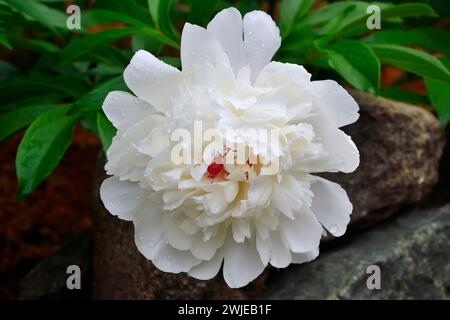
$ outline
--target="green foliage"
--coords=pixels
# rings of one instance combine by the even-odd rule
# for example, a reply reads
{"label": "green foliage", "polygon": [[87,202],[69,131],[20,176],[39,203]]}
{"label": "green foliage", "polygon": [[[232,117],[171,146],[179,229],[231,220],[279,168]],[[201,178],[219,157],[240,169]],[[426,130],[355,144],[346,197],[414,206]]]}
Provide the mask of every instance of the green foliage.
{"label": "green foliage", "polygon": [[425,52],[410,48],[398,45],[386,44],[375,44],[370,46],[372,49],[380,59],[384,63],[395,66],[415,74],[425,77],[429,77],[445,81],[450,81],[450,74],[446,67],[436,58]]}
{"label": "green foliage", "polygon": [[[436,110],[443,125],[447,124],[450,119],[450,81],[446,81],[438,80],[434,78],[429,77],[425,78],[425,82],[431,102]],[[450,68],[450,58],[446,58],[442,60],[444,65],[448,68]]]}
{"label": "green foliage", "polygon": [[100,139],[101,139],[104,151],[106,152],[110,146],[112,141],[113,136],[116,134],[116,130],[106,117],[103,112],[99,111],[98,113],[97,111],[97,128],[99,135]]}
{"label": "green foliage", "polygon": [[148,7],[152,18],[157,28],[162,33],[166,35],[175,42],[179,39],[179,35],[177,31],[173,26],[170,18],[170,14],[173,0],[148,0]]}
{"label": "green foliage", "polygon": [[[238,7],[241,13],[263,8],[278,19],[282,40],[276,59],[305,65],[313,74],[314,78],[333,77],[361,90],[413,103],[432,104],[444,126],[450,119],[450,82],[448,58],[441,57],[450,54],[449,29],[435,28],[436,12],[426,3],[376,3],[360,1],[334,1],[319,8],[314,0],[282,0],[279,6],[274,0],[102,0],[77,2],[81,7],[81,30],[67,30],[66,23],[65,0],[0,0],[0,50],[13,55],[19,52],[30,59],[0,60],[0,142],[19,130],[27,128],[17,154],[17,173],[20,184],[19,198],[31,192],[53,171],[71,142],[72,128],[79,122],[86,128],[98,135],[106,152],[116,131],[100,108],[108,92],[115,90],[128,90],[123,80],[122,73],[135,51],[142,49],[148,50],[167,63],[179,68],[180,32],[185,21],[205,26],[219,10],[232,6]],[[429,94],[421,95],[396,87],[380,88],[380,72],[382,65],[392,65],[406,71],[408,77],[423,77]],[[368,16],[367,7],[371,4],[377,4],[381,10],[382,30],[368,30],[366,24]],[[439,6],[437,12],[444,12]]]}
{"label": "green foliage", "polygon": [[356,40],[343,40],[330,45],[326,47],[325,51],[329,65],[336,71],[346,80],[356,88],[361,90],[370,92],[376,94],[378,91],[380,79],[380,61],[371,49],[367,45],[360,41]]}
{"label": "green foliage", "polygon": [[[282,1],[279,22],[284,40],[278,54],[279,60],[303,64],[320,74],[326,73],[326,69],[331,69],[347,82],[358,89],[414,103],[428,103],[430,99],[444,126],[448,121],[450,110],[450,100],[447,94],[438,92],[439,88],[446,92],[450,91],[449,65],[445,66],[433,53],[450,55],[449,34],[448,29],[430,27],[437,15],[431,6],[425,3],[403,3],[399,4],[356,1],[338,1],[317,9],[310,9],[308,1]],[[382,65],[391,65],[423,78],[427,84],[429,100],[412,92],[395,88],[380,88],[380,69]],[[368,6],[376,4],[380,8],[381,30],[368,30],[366,23],[367,19],[372,13],[367,11]],[[417,17],[427,18],[428,24],[414,29],[414,22]],[[308,7],[309,11],[305,13],[300,8]],[[419,51],[415,46],[423,48]]]}
{"label": "green foliage", "polygon": [[56,104],[51,104],[39,102],[38,103],[27,105],[23,105],[19,108],[15,108],[8,112],[4,114],[0,118],[0,141],[4,140],[7,137],[25,127],[35,120],[39,115],[56,107]]}
{"label": "green foliage", "polygon": [[210,0],[206,1],[200,0],[188,0],[189,5],[190,3],[191,10],[189,18],[189,22],[199,25],[206,26],[210,20],[218,4],[218,0]]}
{"label": "green foliage", "polygon": [[294,25],[296,19],[301,19],[313,4],[315,0],[286,0],[281,2],[279,25],[281,32],[282,37],[284,38],[289,35]]}
{"label": "green foliage", "polygon": [[76,121],[75,117],[66,115],[67,108],[60,106],[39,116],[30,126],[27,130],[19,146],[16,159],[16,170],[20,186],[18,194],[19,199],[31,192],[50,174],[62,158],[71,141],[73,127]]}

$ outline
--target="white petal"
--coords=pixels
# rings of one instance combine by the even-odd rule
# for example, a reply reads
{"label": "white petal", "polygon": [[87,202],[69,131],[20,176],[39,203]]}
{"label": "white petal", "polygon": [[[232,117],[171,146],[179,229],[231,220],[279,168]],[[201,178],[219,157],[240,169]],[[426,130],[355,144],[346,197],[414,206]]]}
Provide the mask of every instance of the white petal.
{"label": "white petal", "polygon": [[223,64],[229,64],[228,58],[222,48],[218,40],[209,32],[203,28],[189,23],[185,23],[182,33],[181,44],[181,59],[183,72],[199,64],[204,64],[205,62],[209,62],[214,66],[219,66]]}
{"label": "white petal", "polygon": [[291,256],[291,252],[288,247],[283,240],[279,233],[280,232],[271,232],[268,241],[270,241],[271,253],[270,264],[277,268],[284,268],[288,266],[291,262],[292,258]]}
{"label": "white petal", "polygon": [[280,215],[280,225],[282,234],[293,252],[308,252],[319,245],[322,234],[322,227],[313,214],[304,210],[303,212],[297,213],[294,220],[288,218],[284,216]]}
{"label": "white petal", "polygon": [[293,253],[292,256],[292,263],[300,264],[302,263],[309,262],[313,260],[318,257],[319,253],[319,247],[316,248],[310,251],[303,253]]}
{"label": "white petal", "polygon": [[[132,181],[140,181],[144,175],[145,169],[150,158],[139,146],[152,131],[157,130],[156,126],[161,122],[161,116],[152,114],[126,130],[125,132],[120,132],[114,137],[111,145],[107,152],[108,163],[104,166],[109,175],[119,176],[122,179],[128,179]],[[167,137],[167,144],[169,142]]]}
{"label": "white petal", "polygon": [[222,246],[224,239],[225,231],[223,233],[210,239],[205,242],[202,236],[202,233],[198,233],[193,239],[191,249],[192,254],[197,258],[203,260],[210,260],[215,254],[218,248]]}
{"label": "white petal", "polygon": [[244,66],[245,61],[243,37],[243,26],[242,17],[239,11],[234,8],[227,8],[218,13],[207,26],[207,30],[218,40],[223,50],[228,56],[231,65],[236,75],[237,75],[239,70]]}
{"label": "white petal", "polygon": [[314,127],[314,129],[324,148],[329,154],[333,162],[334,169],[347,173],[353,172],[359,165],[360,158],[359,157],[359,152],[351,138],[341,130],[336,127],[328,117],[321,115],[315,115],[308,120]]}
{"label": "white petal", "polygon": [[188,273],[191,276],[197,279],[202,280],[208,280],[216,276],[220,269],[223,259],[223,250],[218,250],[215,255],[212,259],[208,261],[204,261],[198,265],[193,267]]}
{"label": "white petal", "polygon": [[226,182],[224,186],[224,193],[225,197],[228,202],[232,202],[236,197],[238,193],[239,189],[239,185],[237,182],[233,181],[228,181],[230,182]]}
{"label": "white petal", "polygon": [[353,208],[345,190],[338,184],[319,177],[315,177],[311,189],[314,194],[311,208],[321,224],[331,233],[335,236],[342,236],[345,232],[350,219],[349,215],[351,214]]}
{"label": "white petal", "polygon": [[330,80],[324,80],[322,81],[312,81],[311,84],[318,96],[323,112],[329,115],[329,116],[335,123],[339,127],[350,124],[358,120],[359,116],[359,106],[350,94],[341,86],[336,81]]}
{"label": "white petal", "polygon": [[149,199],[146,199],[137,210],[133,220],[135,231],[135,242],[138,249],[147,259],[151,260],[155,258],[164,244],[165,240],[163,232],[163,213],[155,200],[155,195]]}
{"label": "white petal", "polygon": [[290,264],[292,259],[290,250],[287,245],[278,231],[272,231],[266,240],[263,240],[258,234],[256,241],[257,249],[262,261],[266,265],[269,261],[272,266],[278,268],[285,268]]}
{"label": "white petal", "polygon": [[164,233],[170,245],[176,249],[181,250],[187,250],[191,248],[191,244],[192,238],[187,234],[180,228],[185,218],[181,215],[176,216],[170,213],[165,213],[163,216],[163,223]]}
{"label": "white petal", "polygon": [[170,105],[171,99],[176,91],[178,82],[180,78],[180,71],[158,59],[150,53],[144,50],[139,50],[135,54],[124,72],[124,80],[128,87],[140,98],[148,102],[158,111],[165,112]]}
{"label": "white petal", "polygon": [[201,260],[197,259],[192,255],[190,251],[181,251],[176,249],[172,247],[168,244],[164,244],[159,251],[156,257],[152,259],[152,263],[161,271],[174,273],[187,272],[193,267],[201,263]]}
{"label": "white petal", "polygon": [[250,207],[264,207],[270,199],[272,192],[273,182],[273,178],[270,176],[257,176],[252,182],[249,187],[248,196],[248,200]]}
{"label": "white petal", "polygon": [[264,67],[259,74],[256,80],[255,85],[261,87],[272,87],[285,86],[294,83],[299,84],[305,81],[309,81],[311,77],[311,73],[310,75],[303,66],[295,64],[287,63],[283,63],[275,61],[271,61],[266,65]]}
{"label": "white petal", "polygon": [[232,237],[228,237],[225,249],[225,255],[223,271],[224,279],[230,288],[237,288],[245,286],[251,281],[257,278],[263,271],[265,267],[262,262],[256,249],[255,241],[246,241],[243,243],[237,243],[233,241]]}
{"label": "white petal", "polygon": [[262,11],[253,11],[246,14],[243,19],[244,37],[244,47],[247,63],[250,67],[252,72],[252,80],[254,81],[264,66],[270,62],[273,56],[280,46],[281,42],[281,39],[278,28],[275,23],[269,15]]}
{"label": "white petal", "polygon": [[154,111],[152,107],[142,100],[126,92],[118,91],[113,91],[108,93],[103,104],[102,109],[107,117],[117,129],[125,129],[135,124]]}
{"label": "white petal", "polygon": [[259,254],[261,260],[264,265],[267,265],[270,260],[270,257],[271,251],[269,239],[264,240],[257,232],[256,237],[256,247]]}
{"label": "white petal", "polygon": [[100,196],[106,209],[112,214],[123,220],[132,221],[136,209],[141,202],[145,191],[136,183],[125,181],[121,181],[116,177],[110,177],[104,180],[100,188]]}

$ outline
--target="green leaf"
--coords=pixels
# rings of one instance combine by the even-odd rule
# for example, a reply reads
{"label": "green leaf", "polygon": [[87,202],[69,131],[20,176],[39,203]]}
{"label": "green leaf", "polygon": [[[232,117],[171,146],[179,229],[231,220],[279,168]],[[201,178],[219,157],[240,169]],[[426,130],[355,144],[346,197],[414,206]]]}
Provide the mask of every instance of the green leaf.
{"label": "green leaf", "polygon": [[302,20],[301,25],[307,25],[314,26],[322,24],[327,22],[337,17],[338,16],[342,16],[345,12],[349,10],[355,6],[355,2],[349,1],[343,2],[336,2],[323,7],[317,10],[312,11]]}
{"label": "green leaf", "polygon": [[12,0],[4,0],[9,6],[18,12],[26,18],[37,22],[45,26],[56,33],[56,28],[67,29],[66,22],[67,17],[64,10],[64,6],[61,6],[61,10],[56,10],[36,1]]}
{"label": "green leaf", "polygon": [[[433,106],[435,109],[443,126],[444,126],[449,122],[450,118],[450,82],[427,78],[425,78],[425,84],[427,88],[428,96],[429,96]],[[443,64],[448,68],[450,68],[450,58],[447,57],[442,59]]]}
{"label": "green leaf", "polygon": [[433,28],[418,28],[416,29],[408,30],[398,29],[382,30],[372,34],[365,40],[369,43],[384,44],[392,44],[408,46],[419,45],[432,50],[449,55],[450,55],[450,47],[447,40],[450,39],[450,31],[445,29]]}
{"label": "green leaf", "polygon": [[171,39],[177,42],[179,37],[175,28],[172,26],[170,18],[170,13],[172,6],[172,0],[148,0],[148,7],[152,18],[156,26],[160,31]]}
{"label": "green leaf", "polygon": [[[134,18],[139,20],[147,25],[151,22],[150,16],[148,11],[146,8],[145,0],[103,0],[101,1],[96,1],[95,6],[96,9],[104,9],[109,10],[114,12],[118,12],[123,15]],[[129,23],[125,20],[120,19],[115,21],[123,21]]]}
{"label": "green leaf", "polygon": [[66,108],[57,108],[43,114],[36,119],[27,130],[18,148],[16,159],[16,169],[19,182],[19,191],[17,197],[19,199],[32,192],[54,169],[60,161],[71,142],[72,131],[77,118],[65,115]]}
{"label": "green leaf", "polygon": [[50,104],[41,102],[33,105],[27,105],[10,111],[4,114],[0,115],[0,141],[2,141],[9,136],[14,133],[30,124],[35,119],[41,114],[56,107],[56,104]]}
{"label": "green leaf", "polygon": [[83,14],[83,27],[87,29],[91,27],[117,22],[119,21],[128,24],[132,26],[141,27],[148,26],[148,23],[146,23],[125,13],[120,12],[119,10],[113,11],[114,10],[96,9],[91,9]]}
{"label": "green leaf", "polygon": [[380,76],[380,63],[378,59],[369,47],[360,41],[354,40],[344,40],[324,48],[328,56],[328,60],[329,66],[339,73],[342,77],[356,88],[361,90],[370,92],[376,94],[379,88]]}
{"label": "green leaf", "polygon": [[23,97],[18,98],[13,101],[6,104],[0,105],[0,112],[8,112],[26,106],[44,104],[56,104],[57,101],[61,99],[62,96],[59,94],[53,94],[43,94],[35,96],[23,98]]}
{"label": "green leaf", "polygon": [[117,130],[116,129],[107,118],[104,114],[103,112],[98,112],[97,115],[97,125],[98,131],[103,147],[105,154],[112,143],[112,139],[115,135]]}
{"label": "green leaf", "polygon": [[122,28],[120,29],[110,29],[83,37],[84,38],[75,38],[63,49],[59,53],[58,57],[61,64],[66,64],[71,62],[88,53],[101,44],[109,42],[134,34],[137,30],[134,28]]}
{"label": "green leaf", "polygon": [[311,48],[311,45],[316,38],[317,34],[316,30],[309,26],[302,26],[304,27],[296,28],[292,29],[288,36],[286,36],[283,40],[282,46],[280,47],[280,51],[289,51],[296,50],[301,52],[302,54],[305,50],[305,48]]}
{"label": "green leaf", "polygon": [[123,71],[126,65],[128,64],[132,57],[132,52],[129,50],[123,50],[118,47],[111,44],[103,44],[94,48],[85,55],[77,58],[77,61],[90,63],[94,62],[106,64],[112,66],[120,67]]}
{"label": "green leaf", "polygon": [[423,3],[404,3],[402,4],[394,5],[390,5],[383,9],[381,12],[382,19],[396,18],[401,17],[401,18],[406,17],[418,17],[423,16],[438,17],[431,6],[427,4]]}
{"label": "green leaf", "polygon": [[25,75],[12,77],[0,83],[0,100],[3,103],[7,103],[18,99],[19,98],[23,98],[47,94],[56,94],[66,96],[66,97],[77,98],[86,92],[89,89],[84,81],[72,75],[52,75],[39,73]]}
{"label": "green leaf", "polygon": [[84,38],[76,38],[71,41],[68,46],[63,49],[59,52],[59,62],[62,64],[66,64],[78,59],[84,55],[88,54],[101,45],[128,36],[142,34],[156,39],[174,47],[179,45],[163,35],[158,30],[147,27],[128,27],[130,28],[110,29],[83,37]]}
{"label": "green leaf", "polygon": [[158,58],[160,59],[164,62],[176,68],[180,68],[181,66],[181,59],[176,57],[175,57],[162,56]]}
{"label": "green leaf", "polygon": [[412,91],[407,90],[396,87],[388,87],[386,88],[380,88],[379,95],[383,97],[388,98],[393,100],[402,101],[413,104],[429,104],[428,96],[424,95],[418,94]]}
{"label": "green leaf", "polygon": [[281,2],[280,17],[279,22],[281,31],[282,39],[288,36],[294,24],[295,20],[301,18],[311,7],[315,0],[284,0]]}
{"label": "green leaf", "polygon": [[146,35],[134,35],[131,42],[132,52],[136,52],[141,49],[147,50],[155,55],[158,55],[159,51],[160,51],[164,44],[164,43],[154,38],[152,38]]}
{"label": "green leaf", "polygon": [[8,39],[5,34],[4,35],[2,31],[0,31],[3,34],[0,34],[0,45],[1,45],[8,49],[12,49],[12,47]]}
{"label": "green leaf", "polygon": [[[243,17],[246,13],[256,10],[260,10],[260,4],[258,0],[247,0],[243,1],[239,1],[238,4],[238,9],[240,12]],[[230,6],[229,5],[228,3],[224,1],[220,1],[222,2],[219,2],[219,8],[224,9]]]}
{"label": "green leaf", "polygon": [[206,1],[202,0],[187,0],[191,7],[191,11],[189,17],[189,22],[199,25],[206,26],[215,10],[219,1],[217,0],[210,0]]}
{"label": "green leaf", "polygon": [[429,96],[433,106],[435,109],[443,126],[445,126],[449,122],[450,118],[450,82],[443,81],[429,78],[425,78],[425,82]]}
{"label": "green leaf", "polygon": [[374,4],[380,6],[380,19],[384,21],[389,19],[396,18],[413,17],[426,16],[435,17],[437,16],[433,9],[428,4],[420,3],[405,3],[396,5],[383,3],[372,3],[358,2],[340,21],[339,25],[332,30],[331,34],[335,34],[347,32],[351,29],[366,26],[367,19],[371,14],[367,13],[367,8],[370,4]]}
{"label": "green leaf", "polygon": [[370,46],[376,55],[378,56],[382,63],[388,64],[421,76],[433,78],[445,81],[450,81],[450,74],[446,67],[436,58],[425,52],[410,48],[397,45],[385,44],[371,44]]}
{"label": "green leaf", "polygon": [[127,87],[123,80],[122,74],[105,82],[98,86],[93,90],[85,95],[75,102],[71,110],[71,113],[75,113],[77,114],[90,111],[95,111],[101,109],[104,100],[109,92],[116,90],[127,91]]}
{"label": "green leaf", "polygon": [[35,39],[13,38],[12,37],[12,42],[15,48],[16,47],[22,47],[38,53],[51,53],[59,51],[59,48],[53,43],[48,41]]}

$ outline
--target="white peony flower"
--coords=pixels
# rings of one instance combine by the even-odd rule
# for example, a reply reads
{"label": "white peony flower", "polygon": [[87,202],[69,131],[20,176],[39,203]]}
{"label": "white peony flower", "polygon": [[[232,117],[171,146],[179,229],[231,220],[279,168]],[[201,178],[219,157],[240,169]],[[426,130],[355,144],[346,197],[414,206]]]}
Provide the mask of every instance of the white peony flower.
{"label": "white peony flower", "polygon": [[[135,95],[117,91],[108,94],[102,109],[118,131],[107,153],[106,171],[110,175],[101,186],[101,197],[106,208],[121,219],[133,221],[135,228],[135,240],[138,250],[160,270],[174,273],[185,272],[198,279],[210,279],[218,273],[223,262],[224,279],[230,287],[242,287],[257,277],[268,264],[278,268],[315,259],[319,253],[319,242],[326,230],[336,237],[344,234],[353,208],[345,191],[337,184],[314,175],[321,172],[353,172],[359,164],[359,153],[351,138],[338,128],[358,120],[358,105],[348,93],[334,81],[310,81],[311,76],[302,66],[271,61],[281,42],[278,28],[268,14],[255,10],[242,17],[236,9],[230,8],[222,11],[204,28],[186,23],[182,32],[181,47],[182,72],[142,50],[137,52],[124,72],[125,82]],[[173,147],[169,134],[180,127],[192,132],[194,121],[201,121],[204,130],[215,129],[224,137],[226,129],[279,129],[279,146],[266,149],[259,147],[243,133],[238,141],[254,156],[243,164],[221,162],[227,154],[236,152],[234,147],[225,143],[219,153],[207,143],[202,144],[205,161],[199,164],[175,164],[171,156]],[[261,169],[268,160],[279,162],[278,171],[262,175]]]}

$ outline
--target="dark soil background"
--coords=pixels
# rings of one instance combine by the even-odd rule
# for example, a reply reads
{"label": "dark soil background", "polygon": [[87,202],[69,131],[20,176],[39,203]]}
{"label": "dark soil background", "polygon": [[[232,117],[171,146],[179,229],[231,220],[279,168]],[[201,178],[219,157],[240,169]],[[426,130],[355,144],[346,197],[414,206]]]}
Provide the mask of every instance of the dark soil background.
{"label": "dark soil background", "polygon": [[37,190],[25,198],[19,201],[15,198],[18,187],[14,164],[17,147],[23,134],[20,133],[3,142],[0,151],[0,280],[0,299],[15,299],[18,294],[18,286],[20,281],[36,263],[51,255],[72,237],[81,231],[91,228],[92,218],[90,198],[96,158],[101,148],[101,144],[97,138],[78,126],[74,132],[74,141],[67,151],[64,158],[50,177],[45,180]]}

